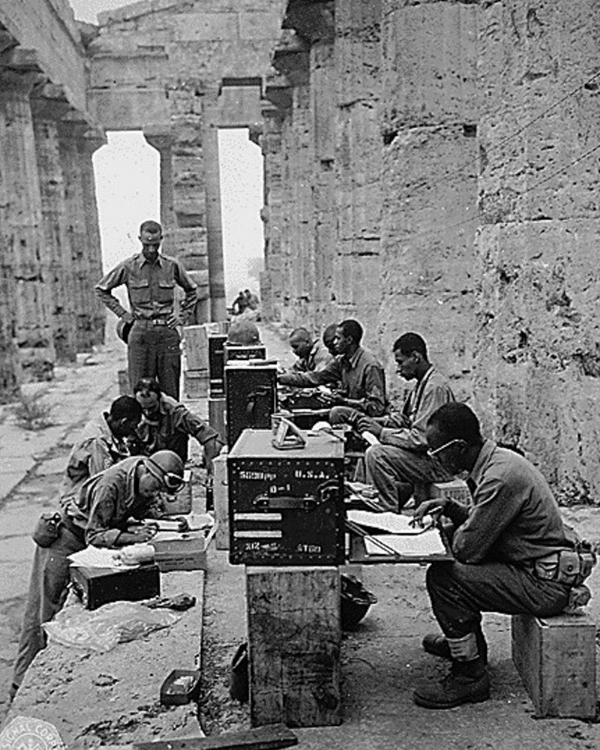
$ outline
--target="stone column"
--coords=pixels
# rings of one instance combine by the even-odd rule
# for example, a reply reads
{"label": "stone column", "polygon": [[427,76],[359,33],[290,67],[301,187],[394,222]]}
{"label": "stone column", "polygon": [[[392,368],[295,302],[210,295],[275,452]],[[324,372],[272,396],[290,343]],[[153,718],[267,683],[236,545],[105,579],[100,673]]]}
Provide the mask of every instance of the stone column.
{"label": "stone column", "polygon": [[33,120],[42,205],[44,243],[50,254],[50,281],[52,288],[53,339],[58,361],[75,361],[77,351],[75,305],[73,294],[74,281],[69,240],[68,236],[64,181],[60,158],[58,131],[58,122],[70,109],[63,88],[52,84],[46,84],[36,90],[32,102]]}
{"label": "stone column", "polygon": [[314,141],[312,135],[311,103],[309,83],[309,56],[307,43],[290,30],[284,32],[281,42],[273,57],[273,66],[288,79],[292,87],[292,102],[290,115],[284,122],[282,133],[283,172],[282,209],[282,272],[285,288],[284,305],[282,311],[283,322],[290,327],[313,322],[311,302],[314,283],[314,233],[312,189]]}
{"label": "stone column", "polygon": [[77,325],[77,350],[81,352],[90,351],[98,341],[96,303],[93,287],[102,275],[97,266],[97,258],[101,251],[99,246],[94,246],[95,239],[88,237],[89,224],[86,213],[90,206],[90,198],[87,172],[90,167],[91,158],[84,155],[82,143],[89,125],[76,113],[71,112],[59,124],[60,153],[65,183],[65,197],[67,208],[67,227],[73,272],[73,296]]}
{"label": "stone column", "polygon": [[51,379],[55,360],[51,311],[50,256],[43,240],[42,209],[30,99],[31,88],[42,80],[33,51],[16,49],[8,53],[10,68],[4,66],[6,55],[0,61],[0,119],[3,123],[0,146],[6,191],[5,217],[6,228],[4,252],[11,266],[16,289],[15,302],[15,334],[24,374],[31,379]]}
{"label": "stone column", "polygon": [[482,265],[475,395],[479,412],[498,439],[518,446],[538,464],[558,495],[567,502],[596,503],[600,490],[600,443],[598,431],[597,404],[600,393],[600,342],[598,251],[600,244],[600,222],[598,210],[598,151],[585,156],[599,141],[600,102],[598,95],[597,58],[600,6],[592,0],[574,3],[564,0],[533,5],[522,0],[481,5],[479,74],[482,108],[480,127],[480,209],[483,221],[476,243]]}
{"label": "stone column", "polygon": [[455,395],[460,398],[469,395],[474,343],[475,252],[472,245],[477,227],[477,137],[478,103],[476,81],[478,5],[442,0],[415,5],[404,0],[381,0],[383,70],[381,151],[383,155],[381,203],[383,301],[379,317],[387,322],[383,330],[386,349],[402,331],[417,330],[428,342],[432,361],[454,380]]}
{"label": "stone column", "polygon": [[160,158],[159,196],[160,200],[160,220],[165,232],[174,226],[173,189],[173,176],[172,155],[173,137],[170,130],[165,130],[164,126],[150,126],[143,129],[144,139],[159,152]]}
{"label": "stone column", "polygon": [[[12,254],[3,251],[0,255],[0,403],[13,400],[18,394],[22,375],[15,335],[16,323],[16,292]],[[0,241],[2,248],[7,249],[11,240],[11,234],[8,227],[7,207],[8,203],[8,193],[11,188],[10,184],[7,180],[7,169],[4,164],[6,139],[5,135],[6,123],[6,113],[4,107],[0,107]]]}
{"label": "stone column", "polygon": [[218,115],[217,104],[218,94],[214,91],[209,95],[205,95],[203,101],[204,106],[203,121],[203,143],[206,202],[206,219],[210,306],[211,321],[221,321],[227,318],[227,307],[225,295],[225,284],[223,244],[219,166],[218,137]]}
{"label": "stone column", "polygon": [[[287,111],[285,107],[279,108],[266,99],[262,105],[263,128],[259,140],[263,157],[264,181],[264,205],[261,212],[264,228],[264,252],[265,268],[261,276],[261,307],[265,317],[275,322],[281,321],[283,288],[281,249],[282,220],[282,125]],[[267,81],[266,96],[273,96],[274,92]],[[276,86],[277,93],[281,93],[282,87]],[[287,95],[291,104],[291,94]]]}
{"label": "stone column", "polygon": [[370,347],[377,350],[376,342],[379,325],[379,308],[382,292],[380,244],[381,220],[381,185],[382,149],[380,128],[381,70],[380,36],[381,0],[366,3],[361,0],[335,0],[335,59],[337,94],[335,181],[337,186],[337,214],[338,218],[337,259],[335,266],[333,290],[339,318],[356,317],[364,326]]}
{"label": "stone column", "polygon": [[166,235],[165,252],[170,252],[182,260],[198,286],[198,300],[192,321],[197,324],[211,321],[206,222],[206,188],[204,167],[202,103],[204,89],[199,81],[188,80],[178,84],[170,93],[171,107],[171,130],[173,137],[172,153],[174,226]]}
{"label": "stone column", "polygon": [[324,322],[332,317],[332,290],[336,249],[336,220],[337,216],[335,194],[335,120],[337,112],[335,105],[334,9],[334,0],[323,0],[319,2],[303,0],[292,0],[288,5],[285,21],[286,28],[294,28],[299,36],[309,44],[310,113],[312,138],[314,145],[313,155],[311,236],[308,261],[311,272],[311,285],[308,289],[311,313],[317,335],[324,326]]}

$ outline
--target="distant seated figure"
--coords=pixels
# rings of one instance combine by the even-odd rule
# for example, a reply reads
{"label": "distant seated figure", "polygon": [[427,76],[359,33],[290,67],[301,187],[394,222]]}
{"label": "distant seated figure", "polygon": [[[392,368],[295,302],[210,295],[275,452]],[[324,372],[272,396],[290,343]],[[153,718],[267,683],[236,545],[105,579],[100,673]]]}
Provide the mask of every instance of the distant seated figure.
{"label": "distant seated figure", "polygon": [[220,436],[210,425],[173,398],[162,392],[157,382],[151,378],[141,378],[134,387],[134,394],[142,409],[143,415],[137,430],[143,453],[149,455],[159,450],[167,449],[176,453],[184,463],[188,457],[188,442],[190,436],[196,439],[203,447],[205,460],[208,469],[212,469],[212,461],[219,453],[224,444]]}
{"label": "distant seated figure", "polygon": [[244,290],[247,306],[250,310],[258,310],[260,306],[260,301],[258,295],[248,289]]}
{"label": "distant seated figure", "polygon": [[385,509],[398,512],[410,496],[402,497],[398,485],[408,485],[414,493],[416,486],[424,486],[436,481],[448,481],[452,479],[435,458],[431,458],[427,452],[426,428],[430,416],[441,406],[454,400],[454,396],[446,378],[433,367],[429,360],[426,342],[418,333],[407,332],[394,341],[393,352],[400,376],[406,381],[415,380],[417,385],[409,393],[400,413],[379,419],[359,417],[353,425],[359,433],[366,431],[375,435],[381,444],[369,447],[365,456],[367,482],[376,486]]}
{"label": "distant seated figure", "polygon": [[240,290],[237,296],[233,302],[231,307],[233,315],[241,315],[249,306],[248,300],[244,292],[245,291]]}
{"label": "distant seated figure", "polygon": [[363,333],[363,329],[359,322],[349,318],[337,325],[334,339],[337,356],[323,370],[308,372],[294,372],[278,374],[279,384],[295,387],[311,387],[341,383],[340,389],[327,398],[330,406],[329,420],[333,425],[346,421],[344,412],[356,410],[372,417],[383,415],[387,408],[384,368],[372,353],[360,346]]}
{"label": "distant seated figure", "polygon": [[291,369],[296,372],[310,372],[322,370],[333,361],[333,357],[320,340],[313,338],[312,334],[304,327],[299,327],[292,331],[289,338],[290,347],[298,359],[294,363]]}
{"label": "distant seated figure", "polygon": [[61,505],[66,502],[88,478],[131,456],[131,452],[129,438],[135,438],[138,425],[142,417],[142,408],[135,398],[128,396],[121,396],[112,403],[109,410],[87,423],[71,450],[60,491]]}

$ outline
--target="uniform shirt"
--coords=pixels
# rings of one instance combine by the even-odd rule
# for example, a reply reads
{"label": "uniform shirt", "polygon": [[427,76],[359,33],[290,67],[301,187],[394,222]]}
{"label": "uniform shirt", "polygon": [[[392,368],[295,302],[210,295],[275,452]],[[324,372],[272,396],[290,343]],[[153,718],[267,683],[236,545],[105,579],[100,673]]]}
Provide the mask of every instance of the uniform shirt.
{"label": "uniform shirt", "polygon": [[385,374],[382,366],[371,352],[359,346],[350,359],[345,355],[336,356],[323,370],[305,373],[285,373],[279,377],[279,382],[284,385],[299,387],[311,387],[339,382],[347,398],[361,401],[360,410],[372,417],[380,416],[385,413],[387,406],[385,387]]}
{"label": "uniform shirt", "polygon": [[147,261],[141,253],[131,257],[119,264],[102,278],[95,288],[96,295],[112,312],[121,318],[127,312],[111,292],[116,287],[126,284],[132,313],[136,319],[147,319],[165,317],[174,313],[175,286],[179,285],[185,292],[185,297],[181,305],[181,311],[183,315],[194,307],[197,297],[197,287],[181,263],[176,259],[159,254],[155,262]]}
{"label": "uniform shirt", "polygon": [[145,459],[136,456],[124,460],[104,471],[91,477],[82,485],[77,494],[68,501],[65,507],[66,512],[73,524],[83,530],[86,543],[100,547],[111,547],[115,546],[121,533],[127,530],[127,523],[130,518],[140,519],[150,517],[159,517],[160,513],[153,503],[137,495],[136,469]]}
{"label": "uniform shirt", "polygon": [[324,345],[319,340],[315,340],[308,354],[305,358],[298,358],[291,369],[296,372],[310,372],[323,370],[328,365],[332,362],[334,358]]}
{"label": "uniform shirt", "polygon": [[149,420],[144,416],[139,424],[137,432],[140,439],[144,446],[144,451],[149,454],[158,450],[167,449],[174,450],[173,439],[177,433],[192,436],[202,445],[212,439],[219,437],[218,433],[209,425],[173,398],[165,394],[161,394],[157,418],[153,420]]}
{"label": "uniform shirt", "polygon": [[471,564],[492,561],[517,564],[531,561],[562,549],[569,548],[559,507],[544,477],[527,459],[508,449],[498,447],[493,441],[485,440],[467,482],[473,489],[473,507],[466,508],[453,502],[449,503],[445,512],[458,526],[454,534],[452,548],[454,555],[460,562]]}
{"label": "uniform shirt", "polygon": [[414,388],[410,391],[402,410],[402,423],[407,425],[399,428],[391,427],[384,427],[379,438],[381,443],[423,453],[427,451],[427,442],[425,436],[425,430],[430,416],[442,405],[455,400],[451,389],[446,379],[431,366]]}
{"label": "uniform shirt", "polygon": [[61,504],[65,503],[71,495],[75,493],[82,483],[91,476],[105,470],[116,463],[131,455],[125,442],[113,434],[106,420],[106,413],[99,417],[89,422],[84,428],[79,439],[73,446],[69,456],[60,492]]}

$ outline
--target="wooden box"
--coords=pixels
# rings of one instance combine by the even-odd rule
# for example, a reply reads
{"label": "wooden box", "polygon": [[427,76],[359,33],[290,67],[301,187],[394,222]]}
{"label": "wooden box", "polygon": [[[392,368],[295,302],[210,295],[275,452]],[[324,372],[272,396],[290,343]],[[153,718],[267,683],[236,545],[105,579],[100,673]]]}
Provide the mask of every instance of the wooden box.
{"label": "wooden box", "polygon": [[191,531],[182,533],[172,532],[159,532],[149,543],[155,548],[155,562],[161,573],[179,570],[206,570],[208,548],[216,532],[216,523],[208,532],[202,531]]}
{"label": "wooden box", "polygon": [[187,398],[192,399],[198,399],[207,398],[208,394],[208,385],[209,381],[207,368],[202,370],[186,370],[184,373],[184,392]]}
{"label": "wooden box", "polygon": [[184,346],[187,365],[190,370],[199,370],[208,369],[208,342],[207,331],[204,325],[192,325],[184,327]]}
{"label": "wooden box", "polygon": [[93,610],[107,603],[121,600],[132,601],[137,601],[154,597],[160,595],[160,584],[159,567],[154,564],[127,570],[119,570],[100,568],[70,567],[70,576],[73,587],[87,609]]}
{"label": "wooden box", "polygon": [[341,632],[340,609],[340,576],[337,567],[317,567],[313,568],[246,568],[250,678],[250,709],[252,726],[258,726],[280,722],[293,727],[329,726],[341,724],[340,655]]}
{"label": "wooden box", "polygon": [[570,717],[590,720],[596,716],[596,684],[595,623],[589,615],[582,613],[540,619],[531,615],[517,615],[512,617],[512,658],[533,703],[536,717]]}
{"label": "wooden box", "polygon": [[229,550],[229,500],[227,466],[227,453],[222,453],[213,460],[213,490],[214,508],[217,525],[217,529],[215,537],[215,544],[217,549],[222,550]]}
{"label": "wooden box", "polygon": [[217,431],[223,441],[226,439],[226,426],[225,422],[226,408],[226,401],[225,397],[214,398],[209,395],[208,402],[208,420],[211,427]]}

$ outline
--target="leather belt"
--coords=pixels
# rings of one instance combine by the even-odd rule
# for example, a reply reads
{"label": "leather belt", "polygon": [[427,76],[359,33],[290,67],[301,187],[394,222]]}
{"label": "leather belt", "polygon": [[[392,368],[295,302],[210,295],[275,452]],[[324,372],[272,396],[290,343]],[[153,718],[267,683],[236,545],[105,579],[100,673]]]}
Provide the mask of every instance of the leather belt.
{"label": "leather belt", "polygon": [[158,326],[168,326],[168,322],[167,318],[153,318],[149,319],[137,319],[133,322],[136,324],[140,324],[151,327]]}

